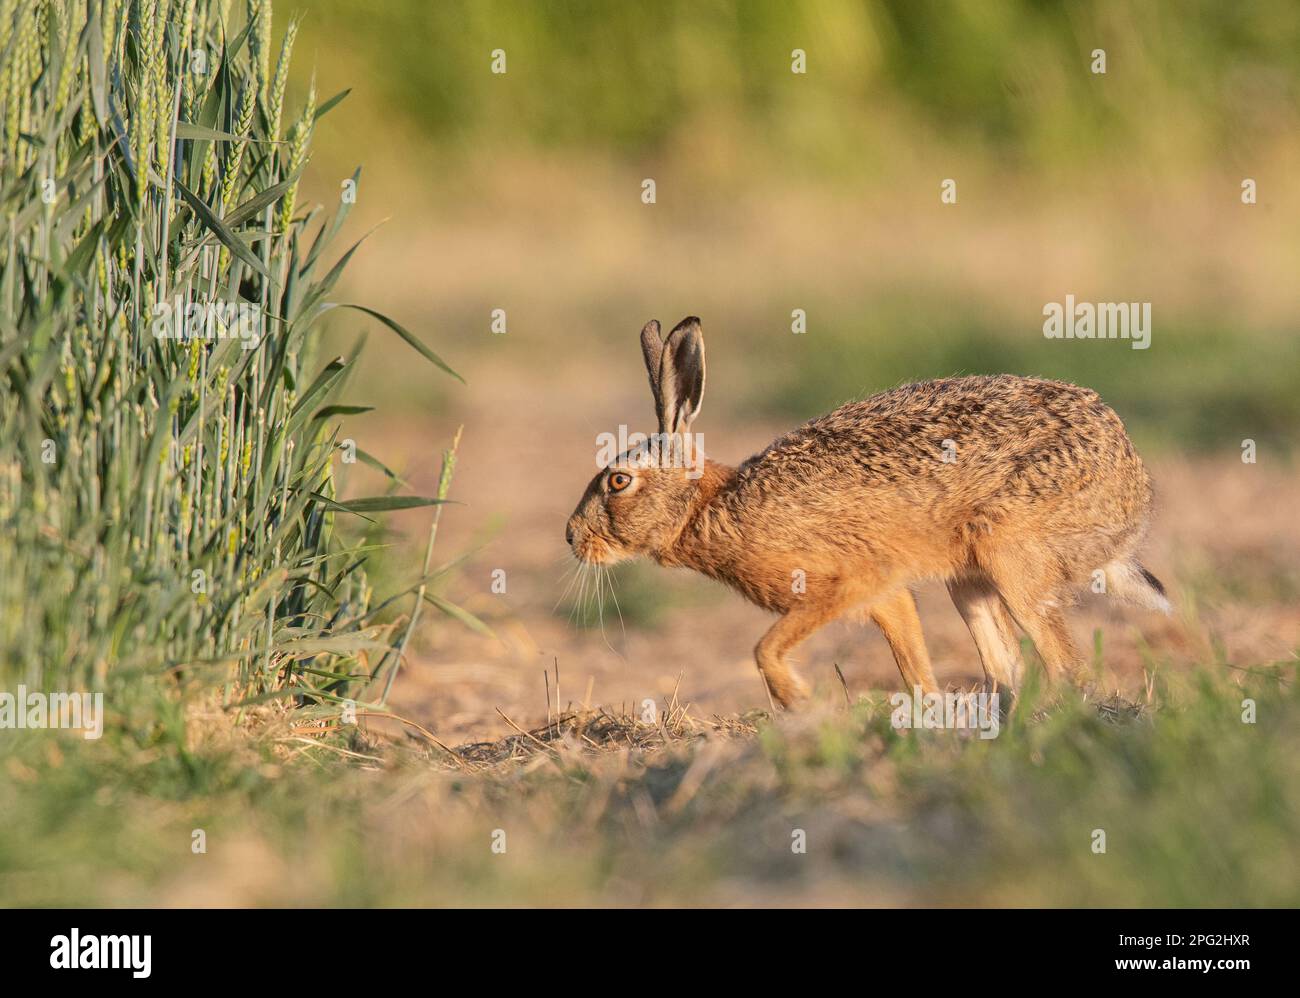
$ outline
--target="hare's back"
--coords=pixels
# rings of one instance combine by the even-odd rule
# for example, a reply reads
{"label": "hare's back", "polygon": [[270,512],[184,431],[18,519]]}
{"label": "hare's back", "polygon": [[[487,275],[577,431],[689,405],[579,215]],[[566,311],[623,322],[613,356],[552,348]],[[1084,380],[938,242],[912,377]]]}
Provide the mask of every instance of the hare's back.
{"label": "hare's back", "polygon": [[857,489],[902,491],[906,499],[927,505],[958,490],[967,499],[1074,492],[1104,484],[1131,492],[1133,502],[1142,503],[1150,486],[1119,418],[1092,390],[1066,383],[1008,375],[949,378],[910,384],[845,405],[786,434],[741,467],[738,486],[766,493],[783,489],[776,481],[831,486],[836,480]]}

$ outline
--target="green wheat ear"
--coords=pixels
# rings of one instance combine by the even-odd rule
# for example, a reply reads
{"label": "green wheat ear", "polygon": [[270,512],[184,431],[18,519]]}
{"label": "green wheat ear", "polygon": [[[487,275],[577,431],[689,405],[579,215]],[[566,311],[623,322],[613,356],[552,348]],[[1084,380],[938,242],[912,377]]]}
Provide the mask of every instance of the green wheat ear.
{"label": "green wheat ear", "polygon": [[283,41],[271,90],[270,103],[271,108],[269,133],[278,139],[280,132],[280,126],[285,90],[292,51],[299,27],[300,16],[295,15],[289,24]]}
{"label": "green wheat ear", "polygon": [[[287,172],[292,176],[304,163],[315,117],[316,97],[315,77],[313,73],[304,108],[300,117],[295,125],[290,143],[290,152]],[[279,224],[279,231],[287,233],[292,216],[299,182],[295,180],[286,192],[281,205]]]}

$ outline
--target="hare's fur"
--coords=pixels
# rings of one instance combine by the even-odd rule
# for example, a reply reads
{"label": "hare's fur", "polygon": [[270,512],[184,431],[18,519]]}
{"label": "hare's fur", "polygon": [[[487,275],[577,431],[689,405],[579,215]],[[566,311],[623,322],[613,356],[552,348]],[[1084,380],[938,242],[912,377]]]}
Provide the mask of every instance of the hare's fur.
{"label": "hare's fur", "polygon": [[[1117,415],[1091,390],[1059,382],[1001,375],[951,378],[912,384],[843,406],[786,434],[735,469],[707,460],[697,469],[677,467],[641,447],[623,455],[594,479],[569,522],[568,535],[579,557],[600,562],[644,554],[665,565],[689,567],[731,586],[757,605],[782,614],[754,649],[757,664],[773,696],[786,707],[808,692],[785,658],[790,650],[819,627],[851,610],[864,610],[884,633],[908,688],[937,689],[910,587],[925,580],[943,580],[972,635],[988,682],[1014,690],[1021,680],[1016,623],[1031,637],[1049,672],[1079,680],[1082,663],[1062,613],[1079,589],[1104,581],[1106,593],[1167,611],[1161,584],[1134,559],[1151,514],[1151,482]],[[704,380],[703,342],[697,319],[680,324],[658,352],[659,324],[649,325],[641,336],[663,433],[681,439],[699,410]],[[617,492],[609,484],[616,470],[630,480]]]}

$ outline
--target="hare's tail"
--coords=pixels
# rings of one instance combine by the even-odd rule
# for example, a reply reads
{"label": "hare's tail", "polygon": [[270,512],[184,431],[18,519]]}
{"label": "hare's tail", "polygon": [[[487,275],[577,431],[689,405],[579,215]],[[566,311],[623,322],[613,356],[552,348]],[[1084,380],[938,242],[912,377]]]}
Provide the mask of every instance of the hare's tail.
{"label": "hare's tail", "polygon": [[1106,565],[1104,569],[1108,594],[1123,601],[1167,614],[1171,613],[1171,605],[1163,585],[1150,571],[1135,561],[1116,560]]}

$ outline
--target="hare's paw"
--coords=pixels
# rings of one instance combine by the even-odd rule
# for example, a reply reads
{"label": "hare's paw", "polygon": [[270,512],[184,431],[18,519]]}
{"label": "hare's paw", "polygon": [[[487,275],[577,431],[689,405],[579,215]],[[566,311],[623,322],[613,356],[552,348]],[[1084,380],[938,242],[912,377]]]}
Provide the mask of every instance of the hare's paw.
{"label": "hare's paw", "polygon": [[793,709],[796,705],[810,698],[811,691],[807,683],[789,668],[763,670],[763,677],[773,698],[779,706],[787,710]]}

